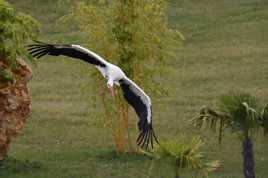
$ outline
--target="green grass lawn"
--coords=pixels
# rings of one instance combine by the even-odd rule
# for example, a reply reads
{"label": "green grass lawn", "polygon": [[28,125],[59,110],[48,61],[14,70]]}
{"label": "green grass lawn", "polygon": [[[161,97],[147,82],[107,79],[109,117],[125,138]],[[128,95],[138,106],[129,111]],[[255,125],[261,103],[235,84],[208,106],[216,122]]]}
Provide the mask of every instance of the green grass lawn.
{"label": "green grass lawn", "polygon": [[[162,98],[151,96],[153,103],[155,129],[161,140],[181,138],[188,138],[199,134],[207,141],[202,150],[207,160],[221,160],[222,166],[219,171],[210,174],[210,178],[243,178],[241,162],[242,161],[240,144],[235,135],[226,134],[221,149],[217,145],[217,138],[215,134],[208,132],[201,132],[189,125],[189,121],[203,104],[215,106],[218,96],[226,93],[231,89],[243,89],[259,98],[261,103],[268,103],[268,4],[267,0],[227,0],[223,1],[209,0],[173,0],[170,4],[169,13],[170,25],[179,29],[187,39],[178,50],[176,59],[170,65],[175,66],[177,72],[175,77],[162,83],[171,86],[175,92],[166,97]],[[105,129],[97,118],[93,118],[96,106],[86,98],[98,92],[89,87],[93,84],[90,75],[91,71],[96,69],[81,62],[62,57],[58,58],[44,57],[38,63],[38,67],[33,67],[34,77],[30,84],[30,90],[32,97],[32,112],[22,133],[12,144],[9,155],[12,159],[8,168],[0,168],[0,177],[9,178],[100,178],[108,177],[121,178],[149,178],[169,178],[173,176],[173,167],[161,162],[154,162],[150,159],[141,155],[117,155],[114,150],[111,134]],[[28,13],[40,21],[43,31],[40,39],[50,42],[56,42],[83,43],[83,33],[78,31],[75,26],[71,27],[58,24],[57,19],[67,11],[58,7],[54,0],[9,0],[17,10]],[[255,145],[257,178],[266,178],[268,174],[268,140],[261,135],[257,135]],[[131,134],[134,140],[136,136],[136,119],[131,121]],[[197,178],[196,174],[192,172],[186,172],[184,177]]]}

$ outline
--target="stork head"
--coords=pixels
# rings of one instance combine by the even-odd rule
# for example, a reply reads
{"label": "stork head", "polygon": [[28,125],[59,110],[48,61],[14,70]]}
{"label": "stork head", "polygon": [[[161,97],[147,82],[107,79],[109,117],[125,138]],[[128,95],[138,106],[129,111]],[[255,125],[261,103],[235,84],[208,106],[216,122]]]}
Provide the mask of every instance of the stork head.
{"label": "stork head", "polygon": [[114,97],[113,84],[114,84],[113,80],[111,80],[109,79],[107,83],[107,86],[111,96]]}

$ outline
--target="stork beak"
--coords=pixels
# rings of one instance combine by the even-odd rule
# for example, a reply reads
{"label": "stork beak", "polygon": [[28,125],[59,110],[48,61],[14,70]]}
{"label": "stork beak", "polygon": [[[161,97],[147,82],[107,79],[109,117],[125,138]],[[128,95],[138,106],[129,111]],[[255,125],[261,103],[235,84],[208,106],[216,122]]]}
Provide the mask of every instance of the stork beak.
{"label": "stork beak", "polygon": [[113,87],[108,87],[108,89],[110,93],[110,95],[114,98],[115,95],[114,94]]}

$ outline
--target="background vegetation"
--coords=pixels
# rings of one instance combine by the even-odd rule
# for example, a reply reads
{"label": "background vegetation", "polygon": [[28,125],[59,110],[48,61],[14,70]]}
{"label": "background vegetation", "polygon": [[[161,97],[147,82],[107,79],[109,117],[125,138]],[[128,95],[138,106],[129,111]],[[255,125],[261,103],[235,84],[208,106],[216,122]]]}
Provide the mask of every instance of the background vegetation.
{"label": "background vegetation", "polygon": [[[86,46],[110,61],[112,63],[120,66],[127,76],[140,85],[148,92],[157,96],[165,96],[168,90],[168,85],[161,85],[161,80],[172,77],[167,73],[171,73],[173,66],[169,65],[167,61],[175,58],[175,54],[174,49],[178,48],[181,42],[181,34],[177,31],[169,27],[167,16],[167,1],[163,0],[155,0],[149,1],[143,0],[135,1],[131,1],[120,0],[111,2],[99,0],[93,3],[79,2],[72,5],[68,14],[61,18],[62,22],[76,23],[79,29],[85,33],[86,37]],[[112,101],[110,95],[106,95],[104,91],[106,87],[106,82],[103,78],[98,70],[92,70],[91,78],[96,85],[90,85],[92,90],[99,91],[99,95],[91,95],[89,101],[91,105],[99,103],[96,110],[100,111],[90,115],[91,119],[93,117],[104,120],[105,129],[111,130],[116,148],[117,152],[133,152],[134,148],[132,144],[131,134],[129,130],[129,119],[136,119],[136,113],[130,112],[129,105],[122,95],[120,86],[115,93],[115,99]]]}
{"label": "background vegetation", "polygon": [[[204,0],[200,1],[192,0],[186,1],[174,0],[169,3],[169,26],[179,28],[186,38],[184,45],[176,50],[176,58],[170,64],[177,68],[174,78],[161,81],[161,85],[171,86],[175,91],[168,97],[155,97],[151,93],[153,105],[155,129],[161,140],[168,139],[176,139],[179,135],[188,138],[198,134],[205,138],[206,144],[202,147],[207,159],[220,159],[223,165],[219,171],[210,175],[210,177],[233,178],[242,178],[241,155],[232,153],[240,153],[241,147],[237,141],[236,136],[226,133],[221,149],[217,147],[217,135],[210,133],[201,132],[190,125],[189,121],[204,103],[210,106],[215,105],[215,98],[226,93],[231,89],[243,89],[260,99],[260,103],[267,103],[268,67],[267,55],[268,35],[268,3],[264,0],[224,1]],[[101,177],[148,177],[151,159],[138,155],[118,155],[114,152],[109,132],[105,130],[98,119],[90,117],[98,106],[91,105],[86,98],[97,93],[87,86],[96,85],[92,81],[89,70],[95,70],[84,63],[64,58],[47,58],[38,63],[38,67],[34,69],[35,76],[31,84],[31,89],[33,101],[33,110],[22,136],[18,138],[11,148],[10,156],[17,159],[17,164],[8,168],[1,168],[0,175],[6,178],[23,177]],[[41,1],[37,0],[27,0],[21,1],[9,0],[18,10],[28,13],[40,21],[43,29],[43,40],[53,42],[63,42],[85,44],[85,36],[74,26],[56,23],[57,19],[66,13],[67,8],[56,6],[54,0]],[[256,177],[265,178],[268,173],[268,147],[267,138],[256,136]],[[174,168],[160,162],[152,172],[150,177],[172,177]],[[134,134],[136,130],[136,119],[131,117],[130,128]],[[188,172],[186,177],[196,177],[194,172]]]}
{"label": "background vegetation", "polygon": [[[2,0],[0,0],[0,57],[2,64],[0,67],[0,81],[5,84],[5,81],[12,80],[13,71],[16,66],[16,60],[18,56],[30,59],[32,59],[24,47],[26,41],[33,38],[37,36],[39,29],[38,23],[31,17],[22,13],[18,13],[11,7],[10,7],[8,3]],[[3,67],[5,63],[7,67]]]}

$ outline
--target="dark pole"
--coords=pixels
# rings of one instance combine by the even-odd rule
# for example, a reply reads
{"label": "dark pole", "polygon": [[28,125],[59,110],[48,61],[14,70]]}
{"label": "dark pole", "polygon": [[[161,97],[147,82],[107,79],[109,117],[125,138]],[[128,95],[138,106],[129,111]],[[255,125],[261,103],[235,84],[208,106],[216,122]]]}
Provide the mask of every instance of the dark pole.
{"label": "dark pole", "polygon": [[252,140],[248,137],[247,136],[243,142],[243,153],[242,151],[243,159],[243,170],[245,178],[255,178],[255,163],[254,159],[253,144]]}

